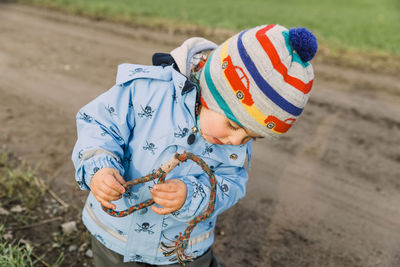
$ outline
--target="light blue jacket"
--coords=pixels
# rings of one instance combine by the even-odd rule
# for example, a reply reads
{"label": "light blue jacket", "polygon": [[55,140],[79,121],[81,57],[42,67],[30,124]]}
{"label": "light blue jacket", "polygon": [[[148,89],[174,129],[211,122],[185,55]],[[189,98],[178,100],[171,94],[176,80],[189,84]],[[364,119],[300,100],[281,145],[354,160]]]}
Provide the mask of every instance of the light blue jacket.
{"label": "light blue jacket", "polygon": [[[105,167],[116,168],[127,181],[146,175],[159,168],[161,164],[169,161],[176,152],[181,153],[186,150],[199,156],[213,169],[218,182],[216,206],[212,217],[198,224],[192,234],[189,248],[186,252],[197,257],[201,255],[212,245],[214,238],[214,231],[217,215],[234,205],[238,200],[244,196],[248,175],[244,165],[247,154],[251,155],[251,144],[236,146],[211,144],[205,141],[196,129],[195,108],[196,90],[186,77],[171,66],[147,66],[128,64],[123,64],[119,67],[115,86],[95,99],[80,110],[76,116],[78,137],[72,157],[76,170],[76,179],[81,189],[89,190],[90,181],[96,171]],[[138,261],[156,265],[171,264],[170,257],[165,257],[160,248],[160,242],[171,243],[186,227],[189,221],[203,212],[208,204],[210,189],[209,178],[196,163],[189,161],[180,165],[167,175],[167,179],[176,178],[180,179],[187,185],[187,199],[181,209],[169,215],[157,215],[149,207],[122,218],[115,218],[105,213],[91,192],[83,209],[83,222],[91,233],[108,248],[124,256],[124,261]],[[115,202],[118,211],[152,198],[149,190],[157,181],[150,182],[132,187],[122,198]],[[189,146],[188,137],[192,134],[196,135],[194,143]]]}

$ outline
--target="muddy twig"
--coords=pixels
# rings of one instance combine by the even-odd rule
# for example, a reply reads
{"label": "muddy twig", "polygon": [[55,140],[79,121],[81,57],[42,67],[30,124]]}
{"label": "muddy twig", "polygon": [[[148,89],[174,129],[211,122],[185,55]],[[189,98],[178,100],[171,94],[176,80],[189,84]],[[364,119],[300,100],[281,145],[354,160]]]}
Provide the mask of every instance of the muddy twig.
{"label": "muddy twig", "polygon": [[39,261],[44,265],[47,267],[48,267],[52,266],[46,262],[42,259],[47,252],[41,256],[38,256],[33,253],[30,254],[35,258],[37,259],[34,261],[34,265],[37,261]]}
{"label": "muddy twig", "polygon": [[36,227],[45,224],[53,222],[59,220],[63,220],[63,218],[59,216],[59,217],[52,218],[41,221],[42,222],[35,223],[28,225],[21,226],[9,229],[7,230],[13,230],[11,231],[26,229]]}
{"label": "muddy twig", "polygon": [[66,209],[70,206],[64,201],[52,190],[49,187],[43,180],[37,177],[37,180],[40,185],[46,190],[48,191],[50,195]]}
{"label": "muddy twig", "polygon": [[58,196],[55,192],[48,188],[47,189],[48,191],[52,197],[62,205],[65,209],[69,207],[69,205]]}

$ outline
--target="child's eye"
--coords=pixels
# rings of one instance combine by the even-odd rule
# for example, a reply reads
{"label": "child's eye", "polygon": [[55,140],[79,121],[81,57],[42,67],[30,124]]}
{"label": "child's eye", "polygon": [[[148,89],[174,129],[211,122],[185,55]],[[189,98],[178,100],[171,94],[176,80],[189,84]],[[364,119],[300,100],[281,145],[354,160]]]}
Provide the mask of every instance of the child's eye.
{"label": "child's eye", "polygon": [[241,128],[239,127],[234,125],[230,122],[228,121],[227,123],[229,128],[233,130],[238,130]]}

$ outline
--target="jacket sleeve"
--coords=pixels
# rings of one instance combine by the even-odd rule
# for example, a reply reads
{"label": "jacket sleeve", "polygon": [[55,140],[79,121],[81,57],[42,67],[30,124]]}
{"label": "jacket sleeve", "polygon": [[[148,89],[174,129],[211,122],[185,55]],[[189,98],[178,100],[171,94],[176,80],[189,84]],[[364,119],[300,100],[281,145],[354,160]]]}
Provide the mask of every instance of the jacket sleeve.
{"label": "jacket sleeve", "polygon": [[131,86],[116,85],[92,101],[81,109],[77,114],[76,118],[78,138],[73,150],[72,159],[76,170],[75,177],[80,188],[84,190],[90,190],[89,186],[91,179],[95,172],[102,168],[109,167],[117,169],[123,177],[124,173],[123,163],[124,157],[124,151],[134,125],[134,115],[132,103],[132,93]]}
{"label": "jacket sleeve", "polygon": [[[215,170],[214,174],[217,181],[217,187],[215,208],[212,217],[217,216],[237,203],[239,199],[245,196],[247,182],[248,180],[248,175],[247,170],[243,167],[227,166],[221,165]],[[187,176],[180,179],[186,184],[187,190],[187,197],[185,202],[181,209],[171,214],[176,218],[176,219],[187,222],[204,212],[208,206],[210,196],[211,186],[209,178],[205,173],[197,177],[193,176]]]}

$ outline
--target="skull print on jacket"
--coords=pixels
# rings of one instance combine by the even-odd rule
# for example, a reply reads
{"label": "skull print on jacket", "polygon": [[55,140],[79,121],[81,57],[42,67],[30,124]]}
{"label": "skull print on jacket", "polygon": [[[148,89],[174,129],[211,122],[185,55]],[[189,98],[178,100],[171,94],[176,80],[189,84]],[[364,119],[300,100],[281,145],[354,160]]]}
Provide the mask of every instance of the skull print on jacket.
{"label": "skull print on jacket", "polygon": [[[187,90],[182,94],[187,78],[171,66],[144,66],[129,64],[123,64],[119,66],[116,85],[82,108],[78,113],[76,118],[78,134],[72,157],[76,170],[76,179],[82,190],[90,190],[89,185],[95,170],[107,167],[116,168],[127,181],[149,174],[171,158],[175,153],[190,152],[202,158],[213,170],[218,183],[224,186],[224,190],[217,189],[216,207],[212,217],[198,224],[191,235],[190,248],[195,257],[203,254],[212,245],[214,238],[214,228],[217,215],[229,208],[245,195],[245,189],[248,177],[244,164],[247,155],[251,154],[251,142],[241,146],[223,145],[213,145],[205,141],[197,131],[192,132],[196,125],[195,108],[197,90]],[[83,211],[83,222],[90,232],[110,249],[124,256],[124,261],[138,261],[159,265],[172,263],[162,253],[159,242],[170,243],[169,237],[173,237],[184,231],[189,221],[203,212],[207,205],[210,194],[210,185],[208,177],[195,162],[184,162],[168,174],[166,179],[176,178],[182,180],[187,188],[187,198],[182,208],[174,213],[166,215],[159,215],[148,209],[120,218],[110,216],[104,212],[94,196],[90,193]],[[154,186],[154,181],[134,186],[118,200],[113,202],[118,210],[122,210],[151,198],[149,187]],[[188,144],[187,137],[193,134],[195,138],[193,144]],[[147,72],[139,72],[138,69],[145,69]],[[234,153],[238,157],[229,157]]]}

